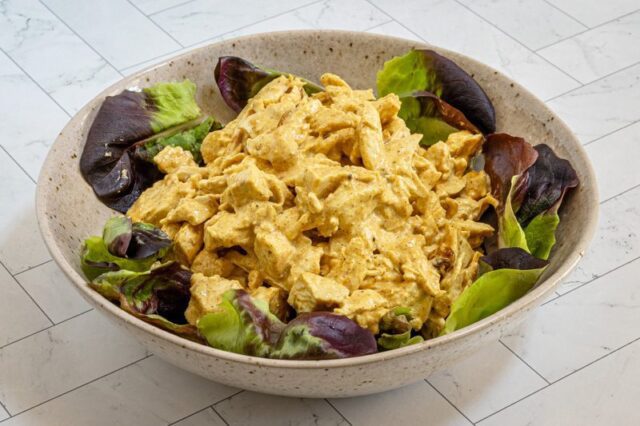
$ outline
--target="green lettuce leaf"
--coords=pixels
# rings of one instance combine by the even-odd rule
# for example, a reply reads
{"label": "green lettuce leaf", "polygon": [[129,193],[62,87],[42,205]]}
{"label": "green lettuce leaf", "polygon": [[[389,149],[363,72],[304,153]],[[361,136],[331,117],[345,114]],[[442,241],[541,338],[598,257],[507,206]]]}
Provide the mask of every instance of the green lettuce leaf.
{"label": "green lettuce leaf", "polygon": [[378,337],[377,342],[378,347],[384,350],[390,350],[422,342],[424,340],[422,336],[418,335],[411,337],[411,333],[412,332],[408,331],[401,334],[393,334],[383,333]]}
{"label": "green lettuce leaf", "polygon": [[518,247],[528,252],[529,250],[525,233],[517,219],[512,204],[512,198],[515,186],[519,176],[514,176],[511,180],[511,186],[504,204],[504,208],[498,217],[498,247],[501,248]]}
{"label": "green lettuce leaf", "polygon": [[447,334],[483,319],[502,309],[521,297],[531,289],[547,266],[548,262],[539,259],[519,248],[507,248],[498,250],[490,255],[481,258],[485,272],[476,281],[466,288],[453,303],[441,334]]}
{"label": "green lettuce leaf", "polygon": [[86,239],[81,257],[81,267],[86,277],[91,281],[103,273],[122,269],[130,271],[140,272],[148,270],[157,259],[153,256],[145,259],[129,259],[112,255],[108,250],[102,237],[97,236],[93,236]]}
{"label": "green lettuce leaf", "polygon": [[251,298],[245,290],[230,290],[225,293],[216,311],[208,313],[201,317],[196,325],[210,346],[224,350],[248,355],[282,359],[328,359],[362,355],[376,352],[376,345],[374,335],[346,317],[327,312],[302,313],[286,324],[270,313],[267,304],[259,300]]}
{"label": "green lettuce leaf", "polygon": [[154,157],[167,146],[179,147],[191,153],[196,163],[202,164],[202,157],[200,149],[202,142],[209,132],[222,128],[221,124],[210,117],[206,117],[202,122],[194,127],[172,134],[160,137],[150,139],[136,149],[136,155],[146,161],[152,162]]}
{"label": "green lettuce leaf", "polygon": [[200,116],[201,112],[199,107],[195,100],[196,89],[196,85],[188,79],[181,82],[165,82],[143,89],[143,92],[151,98],[154,109],[152,114],[150,123],[151,127],[155,133],[194,119]]}
{"label": "green lettuce leaf", "polygon": [[491,133],[495,131],[495,112],[492,104],[487,95],[471,76],[451,60],[431,50],[413,50],[402,56],[396,57],[386,62],[377,75],[377,90],[380,97],[393,92],[402,98],[417,91],[424,91],[429,92],[460,112],[470,122],[484,133]]}
{"label": "green lettuce leaf", "polygon": [[80,172],[102,203],[117,211],[126,212],[144,190],[163,177],[155,165],[134,156],[137,144],[161,132],[197,119],[201,113],[195,99],[196,86],[189,79],[182,82],[159,83],[141,91],[126,90],[114,96],[109,96],[105,98],[92,123],[80,158]]}
{"label": "green lettuce leaf", "polygon": [[89,283],[91,287],[110,300],[119,303],[122,309],[149,323],[195,341],[201,341],[196,328],[187,323],[184,314],[190,299],[190,282],[191,272],[175,262],[168,262],[145,271],[139,272],[124,270],[106,272],[97,277]]}
{"label": "green lettuce leaf", "polygon": [[524,230],[528,248],[532,255],[544,260],[548,259],[550,253],[556,241],[555,233],[560,221],[559,216],[555,213],[541,213],[533,219],[529,223]]}
{"label": "green lettuce leaf", "polygon": [[408,95],[400,96],[401,104],[401,108],[398,114],[405,122],[408,128],[414,133],[419,133],[424,136],[420,141],[421,145],[428,146],[441,141],[446,141],[448,136],[452,133],[462,130],[467,130],[473,133],[480,133],[478,129],[458,110],[433,94],[426,91],[418,91]]}

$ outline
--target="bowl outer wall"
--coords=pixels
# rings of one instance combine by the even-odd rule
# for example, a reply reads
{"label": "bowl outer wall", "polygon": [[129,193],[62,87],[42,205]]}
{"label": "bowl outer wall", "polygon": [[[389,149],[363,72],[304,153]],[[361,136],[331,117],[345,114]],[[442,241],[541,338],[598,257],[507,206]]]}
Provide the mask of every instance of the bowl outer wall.
{"label": "bowl outer wall", "polygon": [[[378,392],[398,387],[421,379],[498,338],[523,320],[529,312],[543,301],[575,266],[584,253],[593,235],[597,221],[598,197],[594,171],[581,144],[564,123],[541,101],[508,77],[481,63],[458,53],[408,40],[373,34],[342,31],[319,31],[313,30],[258,34],[211,44],[188,52],[127,77],[103,91],[78,112],[60,133],[49,153],[39,176],[36,199],[38,222],[46,244],[54,259],[84,298],[116,324],[132,334],[153,353],[184,369],[225,384],[266,393],[303,397],[344,397]],[[404,348],[361,357],[323,361],[288,361],[264,359],[226,352],[191,342],[147,324],[121,310],[88,287],[80,269],[79,254],[82,242],[88,235],[100,234],[103,222],[114,213],[97,200],[79,172],[78,161],[88,130],[103,99],[127,88],[148,86],[157,82],[189,78],[198,85],[198,101],[203,110],[226,122],[235,116],[222,102],[213,77],[213,70],[218,57],[224,55],[240,56],[262,65],[291,72],[316,81],[323,72],[335,72],[356,88],[375,88],[375,74],[385,61],[410,49],[428,47],[454,60],[480,83],[495,105],[498,130],[523,137],[533,143],[547,143],[562,157],[569,159],[577,170],[581,183],[566,199],[561,212],[561,221],[550,265],[538,285],[522,298],[495,314],[454,333]]]}

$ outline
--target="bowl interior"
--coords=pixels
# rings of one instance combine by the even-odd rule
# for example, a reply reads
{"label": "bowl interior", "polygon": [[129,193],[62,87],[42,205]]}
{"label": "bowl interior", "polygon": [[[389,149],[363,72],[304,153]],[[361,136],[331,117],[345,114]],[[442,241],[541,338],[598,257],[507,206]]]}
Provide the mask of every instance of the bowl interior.
{"label": "bowl interior", "polygon": [[[412,48],[425,46],[412,41],[371,34],[330,31],[298,31],[293,32],[261,34],[209,45],[190,52],[124,79],[104,91],[80,111],[61,132],[48,156],[39,178],[37,201],[38,217],[45,240],[55,260],[89,299],[102,298],[86,286],[80,269],[79,256],[82,242],[87,236],[100,234],[103,222],[115,213],[100,203],[79,173],[78,163],[87,132],[104,97],[135,86],[144,87],[159,82],[189,78],[198,85],[198,103],[204,110],[224,122],[235,116],[222,101],[213,77],[213,71],[219,55],[241,56],[262,65],[290,72],[316,81],[323,72],[332,72],[339,75],[355,88],[374,88],[376,73],[385,61]],[[573,267],[584,251],[595,227],[598,202],[593,170],[579,142],[564,124],[540,101],[516,83],[489,67],[462,55],[431,47],[455,61],[478,81],[492,100],[496,110],[498,131],[523,137],[533,144],[547,143],[562,157],[569,159],[578,173],[581,184],[564,202],[561,212],[561,221],[549,268],[538,286],[552,288],[561,276]],[[528,293],[523,299],[541,297],[545,291]]]}

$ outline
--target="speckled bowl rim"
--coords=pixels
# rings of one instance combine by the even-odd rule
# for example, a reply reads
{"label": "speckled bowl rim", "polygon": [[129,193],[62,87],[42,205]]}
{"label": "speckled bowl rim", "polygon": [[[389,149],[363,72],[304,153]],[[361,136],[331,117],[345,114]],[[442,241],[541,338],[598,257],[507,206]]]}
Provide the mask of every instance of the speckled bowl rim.
{"label": "speckled bowl rim", "polygon": [[[594,170],[582,145],[566,123],[528,90],[499,71],[481,62],[460,53],[438,47],[439,51],[463,56],[475,66],[489,68],[500,78],[506,79],[519,90],[532,96],[556,120],[558,125],[566,128],[573,138],[573,148],[586,159],[587,170],[582,171],[592,177],[594,184],[589,190],[592,194],[592,206],[584,206],[591,212],[579,240],[565,262],[552,274],[548,276],[533,289],[522,297],[505,308],[486,318],[452,333],[403,348],[358,357],[330,360],[281,360],[256,357],[228,352],[188,340],[149,324],[129,314],[104,298],[88,286],[85,278],[76,272],[66,260],[57,246],[44,210],[45,196],[41,190],[43,182],[49,177],[48,171],[51,155],[47,156],[38,180],[36,196],[36,213],[41,233],[53,259],[83,295],[120,320],[135,326],[159,338],[184,348],[232,362],[241,363],[254,366],[296,369],[316,369],[336,367],[355,367],[403,357],[415,353],[450,344],[473,334],[480,333],[497,323],[508,320],[511,315],[539,303],[544,296],[552,291],[561,280],[566,277],[584,255],[586,249],[595,232],[597,222],[599,199]],[[266,34],[284,34],[294,38],[296,34],[319,35],[338,34],[353,37],[375,39],[391,39],[408,41],[416,45],[430,46],[426,43],[386,35],[340,30],[297,30],[253,34],[235,38],[232,40],[244,41],[262,37]],[[208,49],[215,42],[185,52],[143,69],[111,85],[91,100],[73,116],[60,134],[64,134],[69,124],[86,115],[92,102],[97,98],[102,98],[124,82],[132,81],[157,67],[191,54],[195,51]],[[58,137],[54,144],[63,142]]]}

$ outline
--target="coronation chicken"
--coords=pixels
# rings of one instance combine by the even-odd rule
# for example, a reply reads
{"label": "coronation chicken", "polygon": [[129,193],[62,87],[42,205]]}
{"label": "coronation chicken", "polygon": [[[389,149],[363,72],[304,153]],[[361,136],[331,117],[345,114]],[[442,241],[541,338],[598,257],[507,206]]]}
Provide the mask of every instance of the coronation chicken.
{"label": "coronation chicken", "polygon": [[353,90],[336,75],[326,74],[320,78],[325,90],[308,96],[301,79],[284,75],[268,83],[228,125],[206,136],[201,149],[205,166],[197,167],[190,153],[167,146],[155,159],[160,169],[168,174],[143,193],[127,213],[134,220],[160,225],[173,239],[177,259],[193,269],[191,302],[185,316],[194,325],[202,315],[215,309],[226,289],[243,288],[269,305],[271,311],[283,319],[292,307],[298,313],[324,309],[347,316],[377,334],[381,317],[391,309],[401,306],[411,309],[411,327],[431,337],[439,333],[453,301],[476,276],[480,254],[476,249],[494,229],[477,221],[487,207],[498,203],[490,194],[489,178],[483,171],[471,171],[470,160],[481,148],[483,135],[460,131],[427,148],[419,145],[422,135],[412,134],[398,115],[401,104],[394,93],[376,100],[371,90]]}

